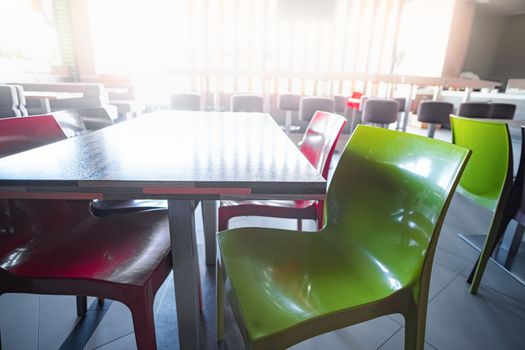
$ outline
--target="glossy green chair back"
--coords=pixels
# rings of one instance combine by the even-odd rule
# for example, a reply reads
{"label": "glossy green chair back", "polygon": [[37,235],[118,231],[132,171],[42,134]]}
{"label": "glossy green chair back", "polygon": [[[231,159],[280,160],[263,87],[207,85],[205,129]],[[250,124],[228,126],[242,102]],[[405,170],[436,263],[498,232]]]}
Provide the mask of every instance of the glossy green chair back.
{"label": "glossy green chair back", "polygon": [[475,120],[455,116],[451,116],[451,121],[454,144],[472,149],[473,153],[472,158],[466,168],[459,185],[458,191],[478,204],[487,208],[494,212],[486,237],[485,242],[475,266],[468,279],[471,283],[470,292],[476,294],[490,256],[498,238],[498,232],[503,229],[502,223],[512,183],[513,168],[512,145],[507,123]]}
{"label": "glossy green chair back", "polygon": [[468,150],[448,143],[410,134],[372,127],[359,126],[352,136],[334,174],[327,196],[327,223],[324,234],[337,241],[338,247],[345,247],[351,259],[358,259],[371,268],[383,276],[383,281],[376,281],[377,288],[388,288],[393,291],[418,284],[427,293],[433,255],[445,213],[465,162],[469,154]]}
{"label": "glossy green chair back", "polygon": [[471,149],[473,153],[459,184],[458,191],[471,199],[478,204],[492,210],[496,209],[503,190],[512,180],[512,171],[513,167],[511,141],[507,124],[475,120],[451,115],[451,119],[453,144]]}

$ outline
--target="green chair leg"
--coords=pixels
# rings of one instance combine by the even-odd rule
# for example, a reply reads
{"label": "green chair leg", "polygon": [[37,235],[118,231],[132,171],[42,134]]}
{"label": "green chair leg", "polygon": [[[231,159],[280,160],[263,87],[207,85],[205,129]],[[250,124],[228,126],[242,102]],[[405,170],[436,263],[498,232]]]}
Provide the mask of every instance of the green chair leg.
{"label": "green chair leg", "polygon": [[470,294],[476,294],[479,288],[480,283],[482,278],[487,264],[493,250],[492,247],[495,245],[497,237],[497,233],[499,226],[501,223],[501,213],[497,211],[494,218],[490,229],[479,257],[478,262],[476,266],[474,276],[471,283],[470,290]]}
{"label": "green chair leg", "polygon": [[423,350],[425,341],[426,311],[426,304],[422,310],[418,305],[413,305],[407,311],[404,315],[405,321],[405,344],[404,346],[405,350]]}

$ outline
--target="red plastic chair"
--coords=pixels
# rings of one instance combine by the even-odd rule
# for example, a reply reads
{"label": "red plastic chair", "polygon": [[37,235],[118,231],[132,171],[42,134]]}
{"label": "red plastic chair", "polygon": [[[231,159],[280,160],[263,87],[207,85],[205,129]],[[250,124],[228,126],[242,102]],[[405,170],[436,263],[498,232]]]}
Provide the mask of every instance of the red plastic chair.
{"label": "red plastic chair", "polygon": [[[302,230],[302,219],[307,219],[316,220],[319,229],[323,227],[324,201],[302,200],[289,201],[275,200],[252,200],[248,201],[221,201],[221,205],[219,208],[219,232],[228,228],[228,222],[230,218],[240,216],[259,216],[285,218],[296,218],[298,221],[298,229]],[[346,123],[346,119],[338,115],[326,112],[318,111],[314,115],[299,146],[300,150],[324,178],[327,179],[330,163],[339,137]]]}
{"label": "red plastic chair", "polygon": [[[131,309],[138,349],[155,349],[156,345],[153,312],[153,303],[155,294],[171,271],[170,244],[167,216],[164,211],[154,211],[117,216],[103,219],[91,216],[88,209],[89,201],[83,200],[60,201],[56,200],[0,200],[0,293],[26,293],[92,296],[120,301]],[[3,156],[67,138],[51,115],[36,117],[0,119],[0,152]],[[79,297],[80,308],[85,307],[85,297]]]}

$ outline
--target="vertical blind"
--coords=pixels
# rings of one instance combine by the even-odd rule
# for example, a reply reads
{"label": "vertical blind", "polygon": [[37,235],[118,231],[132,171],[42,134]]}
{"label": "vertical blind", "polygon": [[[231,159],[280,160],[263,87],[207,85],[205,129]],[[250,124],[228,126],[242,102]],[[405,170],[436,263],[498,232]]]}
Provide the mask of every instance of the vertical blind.
{"label": "vertical blind", "polygon": [[394,53],[402,0],[184,0],[172,1],[160,0],[138,1],[116,0],[90,0],[90,9],[97,73],[128,73],[136,84],[155,86],[159,89],[220,92],[251,91],[265,94],[289,91],[305,94],[329,95],[347,93],[355,87],[353,82],[344,80],[344,74],[361,73],[391,73],[394,65]]}

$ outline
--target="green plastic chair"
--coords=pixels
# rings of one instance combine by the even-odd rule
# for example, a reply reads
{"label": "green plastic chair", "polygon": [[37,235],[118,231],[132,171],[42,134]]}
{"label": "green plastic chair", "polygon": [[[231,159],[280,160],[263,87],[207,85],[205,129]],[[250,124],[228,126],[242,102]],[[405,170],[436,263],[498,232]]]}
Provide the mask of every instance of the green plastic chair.
{"label": "green plastic chair", "polygon": [[471,284],[470,293],[476,294],[497,236],[498,230],[502,229],[502,219],[512,183],[513,166],[512,153],[512,144],[507,124],[475,120],[451,115],[452,136],[454,144],[471,149],[473,154],[461,178],[457,191],[476,203],[494,212],[483,248],[472,273],[468,280]]}
{"label": "green plastic chair", "polygon": [[331,183],[326,199],[327,213],[326,226],[319,232],[306,232],[260,228],[231,229],[219,233],[217,238],[219,249],[217,265],[217,319],[218,341],[224,337],[224,293],[226,292],[247,347],[251,349],[276,349],[288,347],[310,337],[388,314],[401,313],[406,319],[405,349],[423,349],[430,275],[436,245],[447,207],[470,152],[466,149],[447,143],[423,137],[380,128],[360,125],[353,134],[341,158]]}

